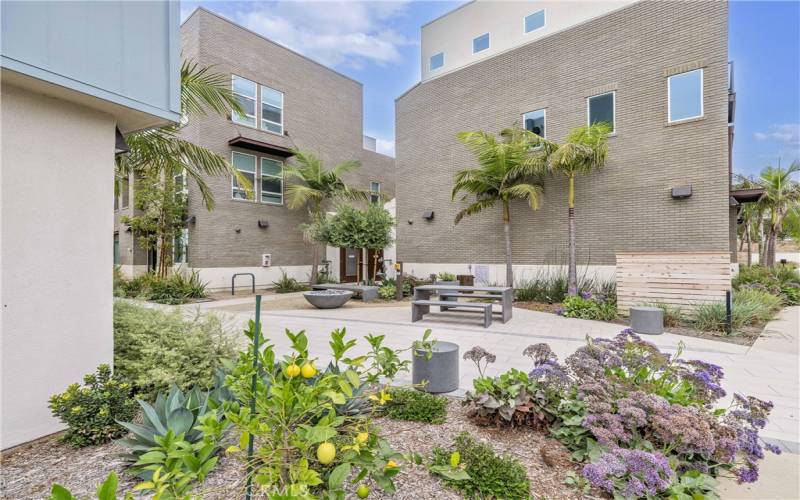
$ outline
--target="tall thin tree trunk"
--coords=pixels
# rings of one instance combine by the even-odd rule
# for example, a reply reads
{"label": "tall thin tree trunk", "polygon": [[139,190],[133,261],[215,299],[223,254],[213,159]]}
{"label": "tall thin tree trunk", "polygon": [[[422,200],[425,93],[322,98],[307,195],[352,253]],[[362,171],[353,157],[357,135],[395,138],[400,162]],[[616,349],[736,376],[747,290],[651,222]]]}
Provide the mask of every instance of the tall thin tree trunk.
{"label": "tall thin tree trunk", "polygon": [[752,241],[749,223],[745,227],[746,231],[747,243],[747,266],[750,267],[752,266]]}
{"label": "tall thin tree trunk", "polygon": [[577,266],[575,224],[574,201],[574,176],[570,174],[569,179],[568,206],[568,295],[577,295]]}
{"label": "tall thin tree trunk", "polygon": [[508,201],[504,200],[503,203],[503,222],[505,242],[506,264],[506,286],[510,287],[514,286],[513,278],[512,257],[512,253],[510,229],[510,210]]}
{"label": "tall thin tree trunk", "polygon": [[320,245],[313,241],[312,246],[312,266],[310,279],[310,283],[313,287],[313,285],[317,284],[318,270],[319,255]]}

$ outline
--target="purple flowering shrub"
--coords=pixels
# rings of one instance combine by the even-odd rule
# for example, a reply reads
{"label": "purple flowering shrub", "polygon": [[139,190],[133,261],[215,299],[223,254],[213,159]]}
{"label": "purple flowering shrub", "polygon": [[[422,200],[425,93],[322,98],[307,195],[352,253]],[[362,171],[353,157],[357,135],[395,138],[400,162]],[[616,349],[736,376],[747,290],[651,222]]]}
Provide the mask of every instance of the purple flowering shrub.
{"label": "purple flowering shrub", "polygon": [[[533,368],[528,375],[516,369],[494,378],[480,374],[466,400],[474,417],[487,423],[506,423],[549,428],[550,434],[572,451],[574,460],[588,462],[582,474],[592,486],[626,499],[659,496],[714,498],[715,476],[732,473],[740,482],[754,482],[758,477],[758,461],[764,457],[765,450],[778,453],[780,449],[762,442],[759,432],[766,424],[772,403],[735,394],[729,408],[718,408],[720,400],[727,394],[722,387],[723,369],[705,361],[681,359],[682,345],[674,356],[664,352],[627,329],[612,339],[587,339],[587,344],[568,356],[562,365],[547,344],[530,345],[523,354],[533,359]],[[537,420],[516,417],[531,409],[543,417]]]}

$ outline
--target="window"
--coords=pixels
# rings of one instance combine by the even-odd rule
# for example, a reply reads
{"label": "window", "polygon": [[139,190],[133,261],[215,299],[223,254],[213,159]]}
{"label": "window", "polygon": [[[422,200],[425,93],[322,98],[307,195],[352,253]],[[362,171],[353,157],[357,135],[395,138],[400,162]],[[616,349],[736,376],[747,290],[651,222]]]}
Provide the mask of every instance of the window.
{"label": "window", "polygon": [[[233,151],[232,154],[232,164],[241,174],[249,180],[254,191],[256,187],[255,179],[256,175],[256,156],[241,153]],[[253,200],[253,192],[250,193],[244,188],[239,186],[235,176],[232,179],[232,197],[235,199]]]}
{"label": "window", "polygon": [[540,10],[529,15],[524,18],[524,32],[528,33],[541,28],[545,26],[545,10]]}
{"label": "window", "polygon": [[283,93],[268,87],[261,85],[261,128],[268,131],[279,134],[283,134]]}
{"label": "window", "polygon": [[380,182],[372,181],[370,184],[370,199],[373,204],[377,204],[380,202],[381,184]]}
{"label": "window", "polygon": [[588,98],[588,124],[590,125],[601,122],[605,122],[610,125],[612,134],[615,130],[615,92],[608,93],[599,95]]}
{"label": "window", "polygon": [[261,157],[261,202],[273,204],[282,204],[283,200],[283,163],[277,160]]}
{"label": "window", "polygon": [[114,209],[115,211],[119,209],[119,201],[120,183],[119,179],[115,176],[114,183]]}
{"label": "window", "polygon": [[444,53],[440,52],[430,57],[429,66],[429,70],[432,71],[442,67],[444,64]]}
{"label": "window", "polygon": [[490,47],[490,36],[489,32],[479,36],[473,39],[473,53],[477,53],[487,49]]}
{"label": "window", "polygon": [[668,79],[668,118],[669,122],[675,122],[703,116],[703,69],[696,70],[671,76]]}
{"label": "window", "polygon": [[120,248],[119,233],[115,231],[113,238],[113,261],[114,265],[120,265]]}
{"label": "window", "polygon": [[256,99],[257,87],[255,83],[232,74],[232,90],[235,98],[243,109],[245,113],[243,116],[237,113],[232,113],[232,121],[244,125],[256,127]]}
{"label": "window", "polygon": [[523,114],[524,128],[544,138],[546,137],[546,113],[544,109],[540,109]]}
{"label": "window", "polygon": [[186,264],[188,261],[188,239],[189,237],[188,228],[183,228],[175,235],[173,245],[173,264]]}
{"label": "window", "polygon": [[121,201],[120,205],[123,209],[129,207],[130,189],[129,176],[125,176],[120,179],[120,187]]}

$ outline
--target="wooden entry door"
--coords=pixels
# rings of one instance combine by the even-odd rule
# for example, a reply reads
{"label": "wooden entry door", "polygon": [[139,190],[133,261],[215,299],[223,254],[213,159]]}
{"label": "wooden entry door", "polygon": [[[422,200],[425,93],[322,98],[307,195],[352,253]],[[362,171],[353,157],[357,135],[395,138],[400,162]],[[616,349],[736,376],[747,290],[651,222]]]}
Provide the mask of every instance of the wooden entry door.
{"label": "wooden entry door", "polygon": [[358,268],[360,264],[360,249],[346,248],[340,248],[340,283],[356,282],[358,279]]}

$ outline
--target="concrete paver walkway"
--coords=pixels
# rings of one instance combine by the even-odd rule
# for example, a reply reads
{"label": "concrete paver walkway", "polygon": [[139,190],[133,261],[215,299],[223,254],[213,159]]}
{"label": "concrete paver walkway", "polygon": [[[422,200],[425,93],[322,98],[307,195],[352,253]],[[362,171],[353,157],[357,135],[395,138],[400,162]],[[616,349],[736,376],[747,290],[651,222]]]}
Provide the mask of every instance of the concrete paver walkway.
{"label": "concrete paver walkway", "polygon": [[[529,344],[547,342],[562,360],[585,342],[586,336],[610,338],[619,333],[623,326],[603,322],[565,318],[551,314],[515,308],[513,319],[505,324],[497,322],[487,329],[482,328],[478,317],[475,313],[433,312],[420,321],[412,324],[409,304],[395,306],[364,308],[348,307],[331,310],[294,310],[261,312],[265,333],[281,352],[288,352],[289,344],[283,330],[307,330],[313,355],[320,355],[320,364],[327,363],[329,333],[335,328],[346,327],[351,338],[360,338],[369,333],[386,334],[386,344],[394,348],[406,348],[428,328],[433,329],[433,338],[458,343],[462,353],[473,346],[480,345],[497,356],[497,362],[488,367],[488,374],[496,375],[512,367],[527,371],[531,368],[531,361],[520,354]],[[798,338],[800,334],[800,307],[791,307],[783,311],[779,318],[767,325],[764,335],[751,347],[666,333],[646,338],[666,352],[675,352],[680,342],[685,345],[683,358],[709,361],[722,366],[725,373],[724,388],[730,393],[737,392],[773,401],[775,406],[767,427],[762,434],[768,441],[780,444],[787,451],[800,453],[800,368],[798,364]],[[254,312],[244,312],[242,298],[224,301],[203,304],[203,309],[227,312],[244,326]],[[477,372],[471,363],[463,361],[460,367],[460,391],[468,390]],[[369,346],[362,340],[357,348],[365,352]]]}

